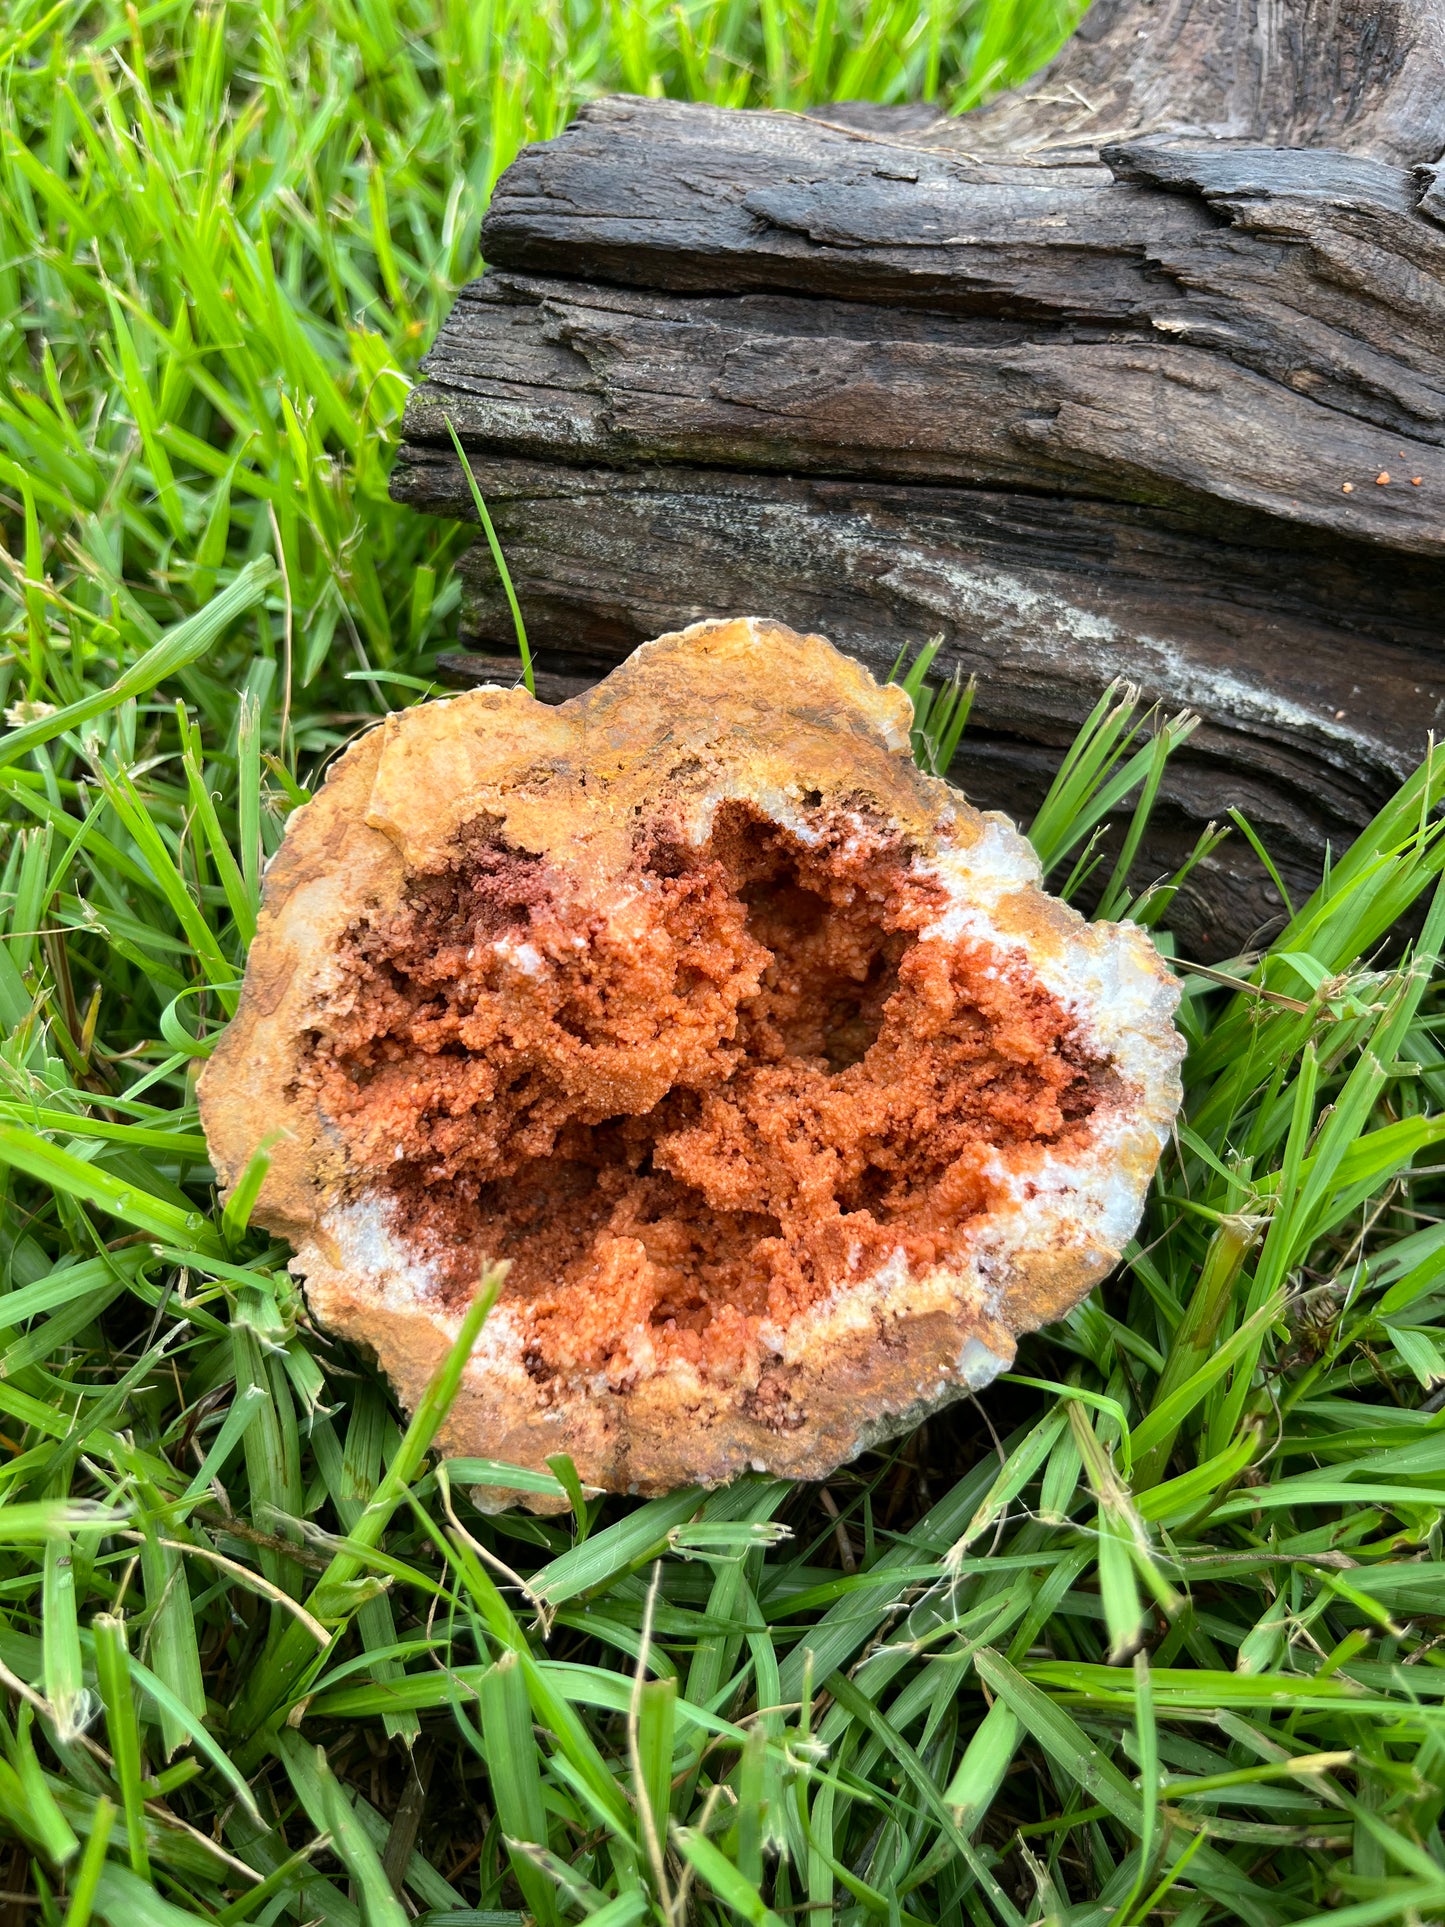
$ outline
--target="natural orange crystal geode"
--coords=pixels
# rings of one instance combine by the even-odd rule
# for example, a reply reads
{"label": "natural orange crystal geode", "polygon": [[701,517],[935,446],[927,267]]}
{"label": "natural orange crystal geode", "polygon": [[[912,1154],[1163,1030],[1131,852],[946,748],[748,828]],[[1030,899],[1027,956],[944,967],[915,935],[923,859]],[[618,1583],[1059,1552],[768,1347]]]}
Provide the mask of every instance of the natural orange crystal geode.
{"label": "natural orange crystal geode", "polygon": [[1112,1265],[1132,1230],[1179,1096],[1175,984],[1141,929],[1085,921],[1039,889],[1037,859],[1004,818],[980,814],[909,758],[910,701],[817,639],[758,620],[702,623],[642,647],[602,684],[556,709],[496,687],[396,713],[352,747],[290,827],[270,870],[239,1011],[201,1080],[202,1116],[221,1182],[234,1185],[262,1140],[281,1130],[255,1216],[292,1240],[316,1317],[374,1351],[409,1405],[438,1365],[489,1258],[511,1266],[442,1437],[445,1450],[538,1468],[563,1451],[596,1487],[648,1493],[755,1469],[812,1478],[992,1376],[1013,1357],[1016,1334],[1062,1314]]}

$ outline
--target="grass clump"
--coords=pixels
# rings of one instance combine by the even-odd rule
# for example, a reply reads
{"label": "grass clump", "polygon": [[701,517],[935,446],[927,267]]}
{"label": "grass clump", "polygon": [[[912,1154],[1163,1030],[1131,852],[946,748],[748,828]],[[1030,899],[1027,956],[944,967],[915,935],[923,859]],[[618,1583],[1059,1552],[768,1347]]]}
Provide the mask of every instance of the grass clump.
{"label": "grass clump", "polygon": [[[219,1209],[193,1104],[194,1074],[234,1004],[266,856],[336,748],[388,704],[419,694],[453,617],[458,533],[386,502],[390,437],[415,359],[474,258],[488,188],[520,138],[553,132],[583,93],[616,85],[790,105],[851,93],[961,101],[1045,53],[1065,6],[629,5],[87,7],[16,0],[0,29],[0,499],[4,519],[0,891],[0,1922],[225,1923],[777,1922],[1366,1923],[1445,1918],[1445,1554],[1441,1004],[1443,764],[1427,762],[1263,951],[1186,979],[1187,1103],[1137,1242],[1115,1280],[1025,1349],[1005,1383],[816,1489],[760,1479],[631,1506],[588,1498],[565,1460],[544,1483],[568,1515],[479,1517],[465,1495],[487,1466],[428,1461],[435,1402],[406,1424],[373,1372],[310,1326],[279,1246],[248,1229],[246,1190]],[[1157,726],[1114,690],[1091,718],[1032,825],[1054,884],[1165,930],[1177,879],[1136,878],[1131,858],[1180,722]],[[946,766],[968,714],[961,690],[919,701],[918,758]]]}

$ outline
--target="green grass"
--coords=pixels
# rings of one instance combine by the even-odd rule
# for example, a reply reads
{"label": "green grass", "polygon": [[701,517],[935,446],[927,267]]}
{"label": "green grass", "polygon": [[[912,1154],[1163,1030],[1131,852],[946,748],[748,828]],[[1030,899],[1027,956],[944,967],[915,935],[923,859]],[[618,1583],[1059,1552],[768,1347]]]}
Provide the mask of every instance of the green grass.
{"label": "green grass", "polygon": [[[817,1489],[763,1480],[641,1504],[589,1501],[560,1464],[571,1516],[480,1518],[464,1495],[486,1468],[426,1456],[444,1386],[409,1425],[365,1362],[310,1327],[281,1249],[215,1203],[192,1080],[234,1002],[265,855],[335,749],[392,702],[412,700],[454,625],[461,530],[394,510],[384,493],[396,420],[415,361],[474,259],[486,193],[520,140],[556,131],[581,97],[617,85],[754,104],[931,93],[955,107],[1038,63],[1064,28],[1065,4],[896,7],[892,0],[568,4],[12,5],[0,24],[0,626],[0,821],[0,1891],[0,1921],[174,1927],[174,1923],[480,1921],[976,1923],[1427,1922],[1445,1917],[1445,1412],[1441,997],[1444,766],[1421,770],[1264,953],[1185,980],[1188,1103],[1137,1242],[1114,1280],[1024,1350],[1008,1381]],[[1128,858],[1180,725],[1140,718],[1117,692],[1102,702],[1032,826],[1054,882],[1165,929],[1174,882],[1133,876]],[[919,760],[945,761],[967,705],[946,695],[921,722]],[[1105,815],[1127,826],[1118,858],[1095,840]]]}

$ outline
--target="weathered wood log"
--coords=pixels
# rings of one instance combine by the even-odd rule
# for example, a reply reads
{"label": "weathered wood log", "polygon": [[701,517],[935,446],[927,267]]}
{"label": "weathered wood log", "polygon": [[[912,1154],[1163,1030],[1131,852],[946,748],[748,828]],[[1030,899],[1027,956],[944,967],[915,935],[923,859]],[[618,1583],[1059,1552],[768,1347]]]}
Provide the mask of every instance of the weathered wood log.
{"label": "weathered wood log", "polygon": [[[455,423],[493,512],[546,672],[596,675],[642,638],[716,612],[756,611],[826,634],[877,667],[942,631],[940,667],[978,674],[978,700],[956,776],[974,800],[1027,814],[1047,767],[1112,676],[1205,719],[1173,766],[1145,862],[1171,868],[1207,820],[1241,807],[1276,852],[1288,887],[1309,887],[1326,843],[1352,835],[1420,754],[1445,700],[1445,78],[1445,0],[1098,0],[1072,44],[1030,87],[960,120],[839,107],[809,118],[618,98],[594,103],[559,139],[526,150],[500,182],[482,237],[490,271],[461,295],[409,403],[394,493],[437,513],[469,512],[445,422]],[[1279,898],[1243,840],[1232,838],[1175,907],[1185,941],[1217,956],[1276,924]],[[495,647],[511,625],[484,545],[469,560],[471,636]]]}
{"label": "weathered wood log", "polygon": [[[486,685],[514,688],[525,683],[525,670],[519,655],[500,656],[468,651],[441,652],[436,661],[435,674],[438,681],[453,688],[466,689]],[[551,672],[534,668],[533,692],[539,701],[549,705],[558,705],[581,693],[595,682],[595,676]]]}

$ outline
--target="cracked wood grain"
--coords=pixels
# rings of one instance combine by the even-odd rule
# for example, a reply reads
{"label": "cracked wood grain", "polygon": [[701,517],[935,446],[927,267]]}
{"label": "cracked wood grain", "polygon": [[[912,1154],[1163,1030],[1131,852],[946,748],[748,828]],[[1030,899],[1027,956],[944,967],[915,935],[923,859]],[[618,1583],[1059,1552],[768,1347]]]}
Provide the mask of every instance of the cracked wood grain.
{"label": "cracked wood grain", "polygon": [[[1206,720],[1174,774],[1147,859],[1166,869],[1208,819],[1241,806],[1281,851],[1287,881],[1305,887],[1324,849],[1356,830],[1419,754],[1445,703],[1445,216],[1436,164],[1445,141],[1445,0],[1099,0],[1056,64],[1018,94],[953,123],[919,111],[835,107],[808,117],[625,99],[594,102],[559,139],[525,151],[500,183],[483,235],[491,271],[460,296],[408,406],[395,493],[436,513],[468,512],[444,422],[454,422],[491,497],[545,673],[596,674],[644,637],[718,611],[755,610],[828,634],[878,667],[941,631],[944,663],[980,677],[961,777],[977,800],[1027,812],[1043,767],[1114,674]],[[1193,942],[1217,956],[1261,933],[1280,908],[1241,838],[1203,870],[1181,915]],[[470,632],[485,646],[510,630],[484,555],[471,564]]]}

